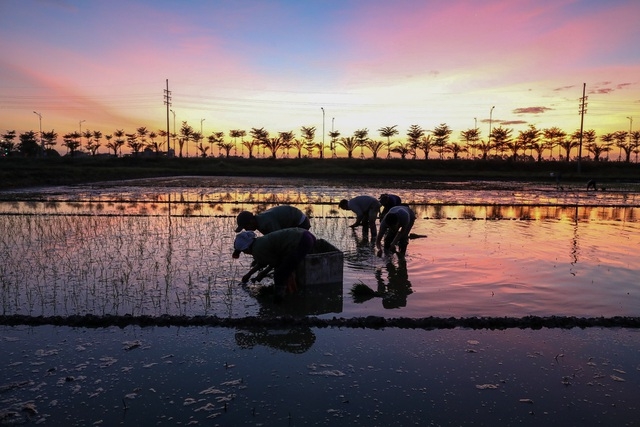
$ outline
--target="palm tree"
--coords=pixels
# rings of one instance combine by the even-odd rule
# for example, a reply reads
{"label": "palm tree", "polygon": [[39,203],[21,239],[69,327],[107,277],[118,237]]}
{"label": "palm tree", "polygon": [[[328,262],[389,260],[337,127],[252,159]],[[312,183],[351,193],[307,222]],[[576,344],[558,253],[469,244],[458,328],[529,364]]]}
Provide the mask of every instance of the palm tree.
{"label": "palm tree", "polygon": [[314,142],[315,135],[316,129],[315,127],[311,127],[301,126],[301,137],[305,140],[304,144],[304,148],[306,149],[310,156],[311,156],[314,149],[316,148]]}
{"label": "palm tree", "polygon": [[621,156],[621,152],[624,151],[625,153],[625,162],[630,162],[630,157],[634,147],[632,145],[628,140],[628,131],[618,131],[614,133],[615,145],[620,148],[619,162],[622,160]]}
{"label": "palm tree", "polygon": [[90,130],[86,130],[80,134],[80,135],[86,138],[85,148],[93,155],[95,155],[95,151],[93,147],[93,142],[92,138],[94,133]]}
{"label": "palm tree", "polygon": [[75,131],[63,135],[63,146],[67,147],[68,150],[71,157],[74,157],[75,153],[82,143],[80,141],[81,135],[79,132]]}
{"label": "palm tree", "polygon": [[391,147],[392,143],[391,144],[390,138],[398,134],[400,132],[395,128],[397,128],[397,124],[393,126],[388,126],[377,129],[381,136],[387,138],[387,142],[386,146],[387,150],[387,158],[390,158]]}
{"label": "palm tree", "polygon": [[566,136],[566,133],[557,127],[553,127],[542,130],[542,134],[546,142],[546,147],[551,150],[551,156],[553,159],[553,149],[557,146],[559,146],[560,142],[564,140]]}
{"label": "palm tree", "polygon": [[43,143],[47,150],[50,149],[57,144],[57,142],[58,134],[53,130],[49,131],[51,132],[43,132],[42,135]]}
{"label": "palm tree", "polygon": [[137,156],[144,146],[144,144],[140,141],[138,139],[139,136],[138,133],[130,133],[132,134],[126,133],[128,134],[125,134],[127,140],[126,142],[128,147],[131,149],[134,156]]}
{"label": "palm tree", "polygon": [[[428,159],[429,153],[431,151],[433,144],[433,139],[431,135],[425,135],[427,136],[423,136],[418,140],[417,144],[413,145],[415,150],[417,151],[418,149],[423,151],[424,153],[425,159]],[[414,156],[414,158],[416,157],[418,156]]]}
{"label": "palm tree", "polygon": [[537,156],[537,162],[541,162],[544,151],[547,147],[546,143],[544,141],[540,141],[540,136],[541,132],[535,126],[530,124],[527,130],[519,132],[519,136],[518,137],[521,141],[525,149],[529,149],[536,152]]}
{"label": "palm tree", "polygon": [[559,147],[565,150],[566,156],[565,161],[570,161],[570,153],[573,149],[579,145],[579,137],[580,131],[578,130],[569,136],[564,138],[558,142]]}
{"label": "palm tree", "polygon": [[196,148],[200,153],[200,157],[206,158],[207,157],[207,153],[210,148],[209,146],[205,146],[202,141],[203,141],[204,137],[201,132],[194,131],[191,137],[191,138],[194,142],[196,146]]}
{"label": "palm tree", "polygon": [[499,127],[493,128],[490,136],[493,143],[493,148],[495,148],[497,152],[503,153],[505,149],[511,147],[512,151],[516,150],[517,154],[517,149],[511,142],[511,136],[513,129],[509,128],[504,128],[501,126],[497,126]]}
{"label": "palm tree", "polygon": [[391,150],[392,152],[397,153],[401,156],[401,159],[406,159],[407,155],[414,153],[415,153],[415,149],[412,148],[410,143],[409,142],[404,144],[403,143],[399,143],[394,147]]}
{"label": "palm tree", "polygon": [[449,152],[453,155],[453,159],[456,160],[458,159],[460,154],[468,151],[467,147],[464,146],[457,142],[453,142],[448,144],[445,147],[445,152]]}
{"label": "palm tree", "polygon": [[187,157],[189,150],[189,140],[191,140],[194,133],[194,131],[192,127],[188,125],[187,121],[183,121],[181,126],[180,133],[181,137],[179,140],[179,144],[180,152],[179,157],[182,158],[182,150],[185,143],[187,144]]}
{"label": "palm tree", "polygon": [[442,159],[448,143],[452,131],[449,126],[444,123],[443,122],[432,131],[433,141],[432,145],[434,146],[436,151],[440,154],[440,159]]}
{"label": "palm tree", "polygon": [[[414,159],[416,158],[418,149],[421,138],[424,136],[425,132],[419,125],[411,125],[407,133],[409,147]],[[428,158],[428,153],[429,152],[425,153],[426,158]]]}
{"label": "palm tree", "polygon": [[226,154],[226,158],[229,158],[231,149],[235,148],[235,142],[224,142],[224,140],[221,141],[217,143],[219,150],[224,150]]}
{"label": "palm tree", "polygon": [[351,137],[342,137],[338,143],[341,146],[347,151],[348,158],[351,159],[353,156],[353,151],[358,147],[358,143],[357,139],[353,136],[349,136]]}
{"label": "palm tree", "polygon": [[215,144],[220,147],[220,142],[222,142],[224,138],[224,132],[214,132],[207,138],[211,148],[211,156],[213,156],[213,144]]}
{"label": "palm tree", "polygon": [[7,155],[16,149],[14,141],[16,137],[16,130],[10,130],[12,131],[7,130],[7,132],[1,135],[0,143],[0,147],[4,150],[3,154]]}
{"label": "palm tree", "polygon": [[384,141],[378,140],[367,139],[364,144],[372,153],[373,159],[377,159],[378,157],[378,153],[385,145]]}
{"label": "palm tree", "polygon": [[332,152],[332,156],[334,159],[337,155],[336,154],[336,147],[337,141],[340,135],[340,132],[336,130],[337,131],[332,131],[327,135],[329,135],[331,139],[330,144],[330,151]]}
{"label": "palm tree", "polygon": [[468,129],[465,131],[461,131],[461,137],[467,146],[468,147],[475,148],[476,145],[480,139],[480,132],[478,128],[476,127],[477,128],[472,128]]}
{"label": "palm tree", "polygon": [[365,129],[359,129],[355,131],[354,132],[354,138],[356,139],[358,147],[360,147],[360,158],[364,158],[363,148],[365,147],[366,142],[368,139],[368,129],[364,128]]}
{"label": "palm tree", "polygon": [[[161,130],[160,129],[158,133],[151,131],[148,134],[149,138],[149,142],[147,143],[147,147],[153,150],[157,157],[160,155],[162,145],[163,145],[167,135],[166,131]],[[161,141],[154,140],[160,135],[162,137]]]}
{"label": "palm tree", "polygon": [[[21,133],[18,137],[20,142],[18,144],[18,149],[21,153],[27,157],[36,157],[42,153],[42,147],[38,143],[35,131],[26,131],[28,132]],[[42,137],[42,134],[39,135]]]}
{"label": "palm tree", "polygon": [[285,151],[287,158],[289,155],[289,150],[290,150],[292,146],[292,142],[294,138],[294,133],[293,131],[290,131],[286,132],[279,132],[279,135],[281,139],[281,144],[283,151]]}
{"label": "palm tree", "polygon": [[247,147],[249,154],[249,158],[254,158],[253,149],[262,145],[269,137],[269,132],[262,128],[252,128],[250,132],[252,139],[248,141],[242,141],[243,146]]}
{"label": "palm tree", "polygon": [[637,164],[638,156],[638,149],[640,146],[640,131],[632,131],[630,134],[631,143],[633,148],[633,151],[636,155],[636,162]]}
{"label": "palm tree", "polygon": [[305,144],[305,141],[297,138],[295,138],[292,142],[292,146],[297,149],[297,156],[300,160],[301,156],[302,150]]}
{"label": "palm tree", "polygon": [[97,154],[98,150],[101,145],[101,140],[103,136],[102,132],[95,130],[97,131],[93,131],[93,135],[94,145],[93,143],[94,149],[95,149],[94,154]]}
{"label": "palm tree", "polygon": [[268,149],[271,153],[271,158],[276,160],[277,156],[277,150],[281,149],[283,146],[283,141],[281,136],[276,137],[266,138],[262,143],[264,147]]}
{"label": "palm tree", "polygon": [[607,161],[608,159],[608,153],[611,149],[613,142],[615,138],[613,133],[607,133],[600,136],[601,140],[607,148],[606,153],[607,151]]}

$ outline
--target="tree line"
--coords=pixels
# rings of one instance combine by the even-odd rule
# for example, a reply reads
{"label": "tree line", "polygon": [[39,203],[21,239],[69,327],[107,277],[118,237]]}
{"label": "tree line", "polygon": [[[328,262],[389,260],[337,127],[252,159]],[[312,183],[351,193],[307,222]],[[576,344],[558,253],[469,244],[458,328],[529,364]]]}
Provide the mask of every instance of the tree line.
{"label": "tree line", "polygon": [[[151,131],[144,127],[140,127],[130,134],[119,128],[110,134],[90,130],[69,132],[63,135],[61,146],[66,148],[68,156],[106,154],[98,152],[102,146],[113,156],[122,156],[123,147],[128,147],[133,157],[142,153],[159,155],[189,156],[189,147],[193,146],[197,157],[212,157],[215,145],[219,157],[239,156],[253,158],[259,156],[262,149],[262,157],[315,157],[324,158],[327,150],[335,158],[340,147],[349,159],[357,155],[365,159],[365,153],[374,158],[398,156],[402,159],[430,158],[432,153],[440,159],[459,159],[463,157],[477,159],[503,159],[541,161],[545,159],[570,160],[578,147],[582,147],[581,159],[590,159],[595,161],[608,160],[610,153],[618,149],[618,161],[630,162],[633,155],[636,163],[640,152],[640,131],[618,131],[597,136],[595,130],[577,131],[569,134],[557,127],[538,129],[533,125],[515,135],[513,129],[500,126],[493,128],[486,140],[481,138],[481,131],[476,127],[461,131],[458,141],[451,141],[452,130],[445,122],[428,131],[417,125],[411,125],[406,132],[406,139],[402,141],[391,141],[400,134],[397,125],[381,127],[377,131],[380,138],[372,137],[367,128],[355,130],[352,135],[344,136],[337,130],[328,131],[329,143],[316,142],[316,128],[312,126],[301,126],[299,137],[292,131],[271,133],[263,128],[253,128],[248,132],[241,129],[230,130],[226,139],[224,132],[212,132],[207,138],[183,120],[179,132],[169,133],[165,130]],[[53,130],[40,132],[28,131],[18,135],[14,130],[0,134],[0,154],[7,156],[38,157],[59,154],[54,148],[57,144],[59,135]]]}

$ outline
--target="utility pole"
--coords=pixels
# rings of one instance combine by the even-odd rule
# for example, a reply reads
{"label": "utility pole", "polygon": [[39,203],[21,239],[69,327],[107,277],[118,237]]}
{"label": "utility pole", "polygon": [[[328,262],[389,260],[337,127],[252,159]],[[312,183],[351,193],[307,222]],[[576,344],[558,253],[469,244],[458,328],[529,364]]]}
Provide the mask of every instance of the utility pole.
{"label": "utility pole", "polygon": [[46,152],[43,141],[42,136],[42,124],[41,126],[42,120],[42,114],[35,111],[32,112],[37,115],[39,118],[39,130],[40,136],[39,134],[40,140],[40,144],[42,149],[42,153],[43,157],[46,156]]}
{"label": "utility pole", "polygon": [[321,147],[320,156],[321,159],[324,158],[325,135],[325,111],[323,107],[321,107],[323,119],[322,134],[322,143]]}
{"label": "utility pole", "polygon": [[586,83],[583,83],[583,93],[580,99],[579,109],[579,113],[581,116],[580,127],[579,144],[578,165],[577,172],[581,174],[581,158],[583,138],[583,131],[584,115],[587,110],[587,101],[586,103],[587,97],[585,96],[586,90]]}
{"label": "utility pole", "polygon": [[[170,147],[170,136],[169,121],[169,117],[171,102],[171,93],[169,89],[168,79],[166,79],[166,88],[164,91],[164,103],[166,106],[166,121],[167,143],[167,153],[169,153]],[[175,151],[175,145],[174,147],[174,153]]]}

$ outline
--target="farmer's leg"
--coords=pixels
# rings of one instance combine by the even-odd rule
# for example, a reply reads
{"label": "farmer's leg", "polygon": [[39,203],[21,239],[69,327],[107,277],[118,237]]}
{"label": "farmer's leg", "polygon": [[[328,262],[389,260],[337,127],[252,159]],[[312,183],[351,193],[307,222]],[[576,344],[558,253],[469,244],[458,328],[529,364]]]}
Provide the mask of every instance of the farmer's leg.
{"label": "farmer's leg", "polygon": [[376,209],[372,208],[367,212],[368,217],[367,219],[369,227],[371,231],[371,236],[374,240],[377,236],[376,220],[378,216],[378,212]]}

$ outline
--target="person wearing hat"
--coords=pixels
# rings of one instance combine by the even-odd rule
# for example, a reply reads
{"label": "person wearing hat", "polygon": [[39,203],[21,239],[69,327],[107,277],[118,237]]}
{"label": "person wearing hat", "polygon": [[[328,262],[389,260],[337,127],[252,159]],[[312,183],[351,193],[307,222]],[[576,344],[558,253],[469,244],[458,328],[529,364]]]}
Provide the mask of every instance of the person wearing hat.
{"label": "person wearing hat", "polygon": [[371,237],[375,239],[377,232],[376,225],[375,223],[378,216],[381,204],[376,198],[366,195],[361,195],[348,200],[343,198],[339,203],[339,208],[345,210],[352,210],[356,215],[356,221],[349,227],[354,228],[362,224],[363,232],[363,237],[366,237],[368,230],[371,230]]}
{"label": "person wearing hat", "polygon": [[274,284],[275,296],[278,300],[285,296],[288,285],[291,291],[296,290],[294,273],[299,263],[312,251],[317,238],[310,232],[302,228],[286,228],[259,237],[252,231],[243,231],[235,236],[233,258],[238,258],[241,253],[252,255],[258,265],[271,267],[274,271]]}
{"label": "person wearing hat", "polygon": [[379,216],[381,221],[391,208],[398,206],[402,204],[401,198],[399,196],[392,194],[384,193],[380,195],[379,200],[381,204],[383,209]]}
{"label": "person wearing hat", "polygon": [[[236,220],[237,223],[236,234],[244,230],[253,231],[257,230],[264,235],[281,229],[297,227],[310,230],[310,222],[307,216],[297,208],[287,205],[281,205],[266,210],[261,213],[255,215],[248,211],[243,211],[238,214]],[[260,282],[272,269],[268,267],[266,268],[256,263],[242,278],[242,283],[247,283],[251,278],[253,274],[262,269],[254,280]]]}
{"label": "person wearing hat", "polygon": [[307,216],[297,208],[289,205],[282,205],[268,209],[261,213],[255,215],[248,211],[243,211],[238,214],[236,220],[237,224],[236,233],[246,230],[253,231],[257,230],[264,235],[286,228],[298,227],[308,230],[310,229],[310,222]]}
{"label": "person wearing hat", "polygon": [[380,229],[376,241],[376,245],[378,249],[378,256],[382,256],[382,240],[384,237],[384,250],[386,254],[390,251],[395,252],[395,246],[398,245],[399,249],[398,254],[404,255],[408,245],[410,231],[414,224],[416,216],[414,212],[406,205],[392,207],[380,223]]}

